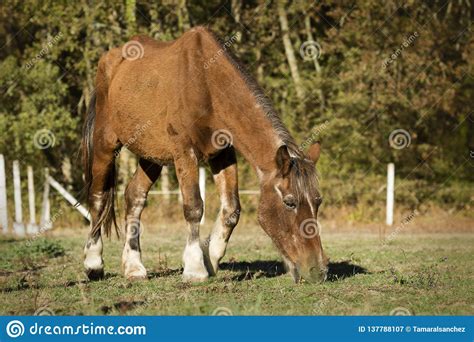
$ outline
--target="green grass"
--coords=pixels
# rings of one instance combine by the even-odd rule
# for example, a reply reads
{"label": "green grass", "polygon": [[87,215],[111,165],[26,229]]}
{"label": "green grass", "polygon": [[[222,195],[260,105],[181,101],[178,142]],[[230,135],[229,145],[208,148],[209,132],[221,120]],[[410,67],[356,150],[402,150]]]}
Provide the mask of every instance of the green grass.
{"label": "green grass", "polygon": [[82,270],[82,250],[86,230],[57,232],[54,236],[30,241],[4,238],[0,240],[0,314],[31,314],[43,309],[58,315],[124,314],[131,315],[208,315],[217,310],[229,311],[236,315],[383,315],[399,307],[405,308],[415,315],[441,315],[474,314],[474,262],[472,258],[474,234],[419,234],[398,236],[385,247],[381,245],[377,235],[363,234],[324,234],[322,240],[333,265],[331,280],[321,284],[294,284],[288,275],[282,274],[279,256],[269,240],[257,227],[239,226],[231,240],[223,266],[216,277],[204,283],[192,285],[181,283],[181,255],[184,245],[184,228],[175,226],[145,230],[143,242],[144,262],[150,274],[150,280],[138,282],[127,282],[120,273],[121,242],[114,238],[105,242],[106,279],[98,282],[87,282]]}

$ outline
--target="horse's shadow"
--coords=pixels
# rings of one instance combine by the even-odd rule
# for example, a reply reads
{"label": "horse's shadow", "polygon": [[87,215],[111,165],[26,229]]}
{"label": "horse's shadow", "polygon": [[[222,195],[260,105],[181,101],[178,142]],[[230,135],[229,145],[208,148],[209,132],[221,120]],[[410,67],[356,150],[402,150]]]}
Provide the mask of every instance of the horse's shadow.
{"label": "horse's shadow", "polygon": [[334,262],[330,262],[328,266],[328,270],[327,281],[333,282],[337,281],[354,276],[358,274],[370,274],[370,272],[365,268],[361,266],[352,263],[346,260],[347,261]]}
{"label": "horse's shadow", "polygon": [[219,269],[226,270],[234,272],[238,272],[238,274],[231,277],[231,280],[236,281],[250,280],[263,277],[267,278],[271,278],[279,276],[286,273],[283,262],[279,261],[271,260],[258,260],[250,262],[245,261],[235,262],[225,262],[219,264]]}
{"label": "horse's shadow", "polygon": [[170,269],[166,268],[168,269],[164,269],[157,271],[148,272],[148,279],[160,278],[167,277],[175,275],[182,273],[183,269],[182,268],[176,269]]}
{"label": "horse's shadow", "polygon": [[[249,280],[259,278],[273,278],[285,274],[286,272],[283,262],[274,260],[256,260],[258,261],[248,262],[244,261],[240,262],[231,262],[221,263],[219,267],[222,270],[226,270],[234,272],[238,272],[238,274],[232,277],[231,280],[238,281]],[[364,267],[353,264],[349,261],[342,261],[338,262],[329,262],[328,269],[327,281],[334,282],[360,274],[370,274]]]}

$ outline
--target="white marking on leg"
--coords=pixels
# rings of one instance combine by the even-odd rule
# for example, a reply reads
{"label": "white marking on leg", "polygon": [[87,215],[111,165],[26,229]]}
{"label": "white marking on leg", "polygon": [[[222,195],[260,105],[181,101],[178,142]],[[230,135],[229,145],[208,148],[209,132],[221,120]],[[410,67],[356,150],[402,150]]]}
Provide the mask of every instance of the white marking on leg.
{"label": "white marking on leg", "polygon": [[103,245],[102,240],[101,235],[94,244],[93,238],[89,238],[89,239],[85,246],[84,251],[85,256],[84,263],[86,270],[102,270],[104,266],[102,256]]}
{"label": "white marking on leg", "polygon": [[204,257],[203,252],[200,245],[199,236],[196,232],[199,228],[199,224],[189,224],[190,231],[188,241],[183,254],[183,261],[184,267],[183,276],[183,280],[192,282],[197,281],[203,281],[207,279],[209,275],[204,263]]}
{"label": "white marking on leg", "polygon": [[[213,276],[217,273],[220,260],[224,257],[230,236],[237,222],[240,215],[240,211],[238,203],[238,197],[234,195],[231,197],[226,196],[223,188],[221,191],[221,206],[218,217],[209,238],[207,253],[208,253],[207,258],[208,264],[211,270]],[[230,216],[225,215],[224,213],[231,213]]]}
{"label": "white marking on leg", "polygon": [[[87,242],[84,248],[84,265],[87,271],[94,270],[103,270],[104,265],[102,257],[103,245],[102,238],[99,234],[99,236],[95,242],[93,237],[89,237]],[[97,193],[93,194],[93,206],[95,210],[99,212],[101,208],[102,204],[103,195],[102,191]]]}
{"label": "white marking on leg", "polygon": [[209,243],[209,259],[211,263],[213,274],[217,273],[218,267],[219,262],[225,254],[227,244],[226,240],[229,233],[228,230],[229,228],[225,226],[223,222],[224,218],[222,213],[224,209],[221,209],[219,217],[216,221],[210,236]]}
{"label": "white marking on leg", "polygon": [[[124,274],[128,279],[135,278],[146,278],[147,274],[146,269],[143,264],[141,258],[141,251],[137,248],[142,230],[141,223],[139,218],[144,206],[146,198],[146,193],[144,190],[139,197],[135,198],[126,218],[126,239],[122,255],[122,266]],[[131,248],[132,244],[135,248]]]}
{"label": "white marking on leg", "polygon": [[191,147],[189,151],[189,154],[191,158],[195,165],[199,164],[198,163],[198,159],[195,152],[193,148]]}
{"label": "white marking on leg", "polygon": [[103,193],[101,192],[97,192],[99,193],[96,193],[92,196],[94,197],[93,204],[94,209],[98,212],[100,212],[102,205]]}
{"label": "white marking on leg", "polygon": [[131,249],[127,241],[125,245],[122,256],[122,260],[123,270],[125,275],[128,279],[135,278],[146,278],[147,274],[146,268],[142,265],[141,256],[140,252],[135,250]]}

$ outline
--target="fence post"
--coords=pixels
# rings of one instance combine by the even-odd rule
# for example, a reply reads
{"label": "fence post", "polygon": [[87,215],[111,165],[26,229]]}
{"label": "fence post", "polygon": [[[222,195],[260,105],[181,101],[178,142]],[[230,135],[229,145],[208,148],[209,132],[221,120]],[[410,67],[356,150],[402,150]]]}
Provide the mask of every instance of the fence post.
{"label": "fence post", "polygon": [[41,214],[41,221],[40,219],[41,230],[47,230],[52,228],[52,223],[50,219],[50,209],[49,194],[50,190],[49,177],[49,169],[45,167],[44,172],[44,186],[42,203]]}
{"label": "fence post", "polygon": [[394,191],[395,171],[395,167],[393,163],[389,163],[387,169],[387,189],[386,212],[386,223],[388,226],[392,226],[393,224],[394,199]]}
{"label": "fence post", "polygon": [[15,214],[14,231],[16,235],[21,237],[25,235],[25,228],[23,222],[22,209],[21,188],[20,169],[18,159],[13,162],[13,178],[14,192]]}
{"label": "fence post", "polygon": [[178,202],[181,206],[183,204],[183,200],[181,188],[178,183]]}
{"label": "fence post", "polygon": [[201,224],[204,224],[205,220],[205,204],[206,200],[205,199],[206,191],[205,186],[206,188],[205,180],[206,182],[206,174],[205,169],[204,167],[200,167],[199,170],[199,185],[200,193],[203,203],[203,213],[201,221]]}
{"label": "fence post", "polygon": [[38,232],[38,227],[36,223],[36,212],[34,181],[33,170],[32,166],[28,165],[27,167],[28,189],[29,211],[29,218],[30,220],[28,225],[27,226],[27,233],[30,234],[34,234]]}
{"label": "fence post", "polygon": [[166,202],[169,202],[170,196],[169,192],[170,188],[169,183],[169,170],[167,166],[163,166],[162,168],[161,177],[161,189],[163,192],[164,198]]}
{"label": "fence post", "polygon": [[7,198],[6,180],[5,169],[5,163],[4,156],[0,153],[0,225],[2,228],[3,234],[8,234],[8,219]]}

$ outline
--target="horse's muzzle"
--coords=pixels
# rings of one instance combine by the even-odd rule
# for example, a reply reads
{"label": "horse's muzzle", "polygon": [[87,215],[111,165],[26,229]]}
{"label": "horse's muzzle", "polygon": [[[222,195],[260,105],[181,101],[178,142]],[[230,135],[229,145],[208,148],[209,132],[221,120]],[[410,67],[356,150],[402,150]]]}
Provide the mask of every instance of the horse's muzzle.
{"label": "horse's muzzle", "polygon": [[320,283],[326,280],[328,271],[327,267],[322,268],[316,267],[312,267],[306,270],[302,269],[299,272],[304,280],[310,283]]}

